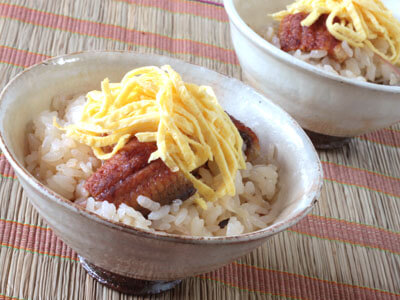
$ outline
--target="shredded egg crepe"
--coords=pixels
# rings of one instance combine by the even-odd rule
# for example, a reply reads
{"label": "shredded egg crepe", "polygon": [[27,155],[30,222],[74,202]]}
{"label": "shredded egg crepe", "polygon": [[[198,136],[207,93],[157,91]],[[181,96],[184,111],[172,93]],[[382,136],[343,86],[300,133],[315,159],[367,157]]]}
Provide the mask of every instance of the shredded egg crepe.
{"label": "shredded egg crepe", "polygon": [[[286,10],[276,13],[272,15],[274,19],[281,21],[285,16],[301,12],[310,14],[301,22],[302,26],[310,26],[316,22],[322,14],[328,14],[326,25],[330,33],[337,39],[343,41],[347,41],[349,45],[360,48],[365,46],[369,48],[378,55],[394,64],[400,65],[400,23],[384,5],[380,0],[297,0],[292,4],[287,6]],[[388,53],[383,53],[377,49],[374,44],[374,40],[380,37],[385,39],[390,46]]]}
{"label": "shredded egg crepe", "polygon": [[[192,84],[183,82],[179,74],[169,66],[160,67],[146,67],[135,69],[127,73],[120,83],[110,83],[107,77],[101,84],[101,91],[92,91],[87,94],[87,101],[84,107],[80,122],[63,128],[54,121],[55,126],[65,131],[68,136],[91,147],[96,157],[102,160],[107,160],[115,154],[135,135],[140,142],[156,142],[157,150],[150,155],[149,162],[160,158],[173,172],[180,171],[191,181],[198,192],[195,199],[202,207],[206,207],[204,200],[212,201],[225,195],[235,195],[235,187],[234,182],[238,169],[245,169],[245,162],[242,150],[243,141],[237,129],[219,104],[211,87]],[[191,174],[192,171],[204,165],[207,161],[211,164],[210,169],[213,173],[215,186],[209,186]],[[104,152],[104,147],[112,148],[111,152]]]}

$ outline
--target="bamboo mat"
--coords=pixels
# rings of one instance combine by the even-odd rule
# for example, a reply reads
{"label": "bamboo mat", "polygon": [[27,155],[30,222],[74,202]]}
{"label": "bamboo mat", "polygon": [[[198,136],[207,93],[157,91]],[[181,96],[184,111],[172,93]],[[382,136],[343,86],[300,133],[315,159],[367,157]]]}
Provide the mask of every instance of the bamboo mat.
{"label": "bamboo mat", "polygon": [[[297,225],[271,239],[259,249],[238,261],[211,273],[187,279],[174,290],[150,298],[155,299],[273,299],[277,298],[300,299],[400,299],[400,124],[352,140],[349,146],[333,152],[320,152],[325,174],[325,185],[321,200],[311,214]],[[227,18],[220,0],[114,0],[60,0],[54,1],[0,0],[0,88],[25,68],[48,57],[60,54],[92,49],[127,49],[142,52],[152,52],[176,57],[238,78],[242,75],[231,45]],[[133,299],[102,286],[89,277],[78,263],[76,254],[57,238],[32,208],[4,156],[0,156],[0,299]]]}

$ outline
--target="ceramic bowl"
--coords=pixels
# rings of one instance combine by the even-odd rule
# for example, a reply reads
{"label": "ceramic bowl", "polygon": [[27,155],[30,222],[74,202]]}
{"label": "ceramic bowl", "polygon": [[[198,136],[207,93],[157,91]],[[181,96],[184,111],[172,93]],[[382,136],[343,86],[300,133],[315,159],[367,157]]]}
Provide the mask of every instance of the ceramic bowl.
{"label": "ceramic bowl", "polygon": [[[351,137],[363,134],[367,132],[388,126],[400,121],[400,87],[387,86],[361,82],[328,73],[296,58],[272,45],[258,34],[265,32],[267,28],[273,21],[269,14],[282,10],[294,0],[224,0],[224,5],[229,17],[232,41],[241,66],[243,70],[245,81],[254,87],[280,106],[296,119],[303,128],[316,133],[337,137]],[[392,10],[399,7],[398,1],[387,1]]]}
{"label": "ceramic bowl", "polygon": [[[57,57],[43,62],[22,72],[9,83],[0,96],[0,145],[3,152],[12,165],[20,182],[34,207],[57,235],[83,258],[84,266],[88,269],[96,265],[97,279],[105,281],[104,277],[122,276],[145,280],[174,280],[210,271],[228,263],[255,249],[273,235],[295,224],[308,213],[319,196],[322,183],[322,172],[318,156],[307,136],[296,122],[285,112],[263,96],[241,82],[206,69],[167,57],[127,52],[88,52]],[[204,237],[184,236],[162,233],[153,233],[108,221],[99,216],[85,210],[49,189],[32,176],[24,167],[24,158],[27,154],[26,139],[27,124],[42,111],[49,109],[52,98],[57,95],[70,95],[100,88],[100,83],[106,76],[112,81],[119,81],[127,71],[141,66],[154,65],[160,66],[168,63],[183,76],[185,81],[212,86],[226,111],[252,128],[260,138],[263,154],[271,143],[276,146],[279,169],[279,192],[272,210],[278,217],[269,227],[252,233],[228,237]]]}

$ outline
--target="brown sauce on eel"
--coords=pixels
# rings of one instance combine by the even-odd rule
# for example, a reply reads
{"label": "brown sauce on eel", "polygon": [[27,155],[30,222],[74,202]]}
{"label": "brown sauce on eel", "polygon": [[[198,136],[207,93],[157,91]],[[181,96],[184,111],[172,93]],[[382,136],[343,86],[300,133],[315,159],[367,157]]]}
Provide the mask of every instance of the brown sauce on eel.
{"label": "brown sauce on eel", "polygon": [[296,13],[298,14],[288,15],[281,21],[279,29],[279,37],[282,50],[286,52],[298,50],[298,49],[304,52],[309,52],[313,50],[326,50],[329,56],[340,62],[342,62],[348,57],[341,45],[341,42],[331,35],[326,26],[327,15],[325,14],[320,17],[314,24],[308,27],[306,26],[302,26],[301,22],[309,15],[305,13]]}
{"label": "brown sauce on eel", "polygon": [[[134,137],[116,154],[111,158],[104,162],[102,166],[90,177],[86,180],[85,188],[96,201],[107,201],[118,206],[123,203],[130,206],[146,215],[150,212],[137,203],[137,197],[140,195],[146,196],[162,205],[170,204],[173,200],[178,199],[185,200],[192,196],[196,191],[192,183],[184,176],[182,172],[172,172],[160,158],[156,160],[148,163],[148,159],[153,152],[157,150],[156,142],[140,142]],[[245,153],[251,161],[259,155],[260,148],[259,141],[255,133],[249,128],[239,121],[231,117],[232,121],[238,129],[244,141]]]}

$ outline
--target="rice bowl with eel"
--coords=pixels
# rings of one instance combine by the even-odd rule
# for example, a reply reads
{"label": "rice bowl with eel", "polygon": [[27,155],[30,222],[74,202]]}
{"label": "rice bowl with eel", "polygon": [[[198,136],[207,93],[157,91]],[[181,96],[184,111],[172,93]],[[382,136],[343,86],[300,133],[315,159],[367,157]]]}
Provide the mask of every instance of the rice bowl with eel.
{"label": "rice bowl with eel", "polygon": [[384,5],[380,0],[346,1],[311,1],[297,0],[286,9],[271,15],[277,23],[268,27],[263,36],[272,44],[295,57],[333,74],[364,81],[400,87],[400,23]]}
{"label": "rice bowl with eel", "polygon": [[[320,194],[322,183],[322,169],[316,152],[308,138],[295,121],[285,112],[249,87],[239,81],[198,66],[192,65],[169,57],[128,52],[93,52],[70,54],[50,59],[26,70],[12,80],[0,95],[0,146],[6,158],[10,162],[21,185],[30,202],[55,234],[78,254],[84,268],[96,279],[114,289],[128,293],[142,294],[155,293],[171,288],[178,283],[177,279],[208,272],[235,260],[260,246],[272,236],[295,224],[309,213]],[[38,116],[45,111],[55,111],[54,98],[73,99],[73,94],[81,95],[91,90],[99,90],[99,83],[108,76],[111,82],[119,82],[125,73],[132,69],[148,65],[167,65],[173,66],[187,81],[212,86],[222,106],[230,115],[243,122],[254,131],[260,141],[260,159],[267,162],[271,144],[276,146],[274,162],[279,168],[278,188],[271,204],[270,215],[276,216],[270,225],[260,230],[233,236],[191,236],[146,230],[104,218],[69,200],[42,183],[26,169],[25,158],[28,152],[27,129]]]}
{"label": "rice bowl with eel", "polygon": [[[252,130],[232,117],[226,118],[226,114],[220,112],[212,118],[225,118],[227,125],[215,119],[219,126],[229,126],[231,120],[244,140],[238,146],[243,145],[248,160],[239,172],[234,169],[234,193],[222,193],[213,201],[201,200],[192,183],[178,172],[171,172],[161,159],[151,161],[151,156],[157,153],[157,145],[162,144],[158,139],[138,138],[153,134],[133,129],[125,145],[116,149],[123,137],[102,145],[101,149],[89,146],[85,141],[89,139],[108,139],[117,131],[98,130],[94,136],[77,136],[77,130],[83,135],[89,130],[95,130],[92,122],[82,130],[77,128],[97,100],[101,102],[94,115],[106,106],[112,106],[118,101],[124,104],[115,108],[120,122],[127,116],[131,117],[132,111],[121,112],[131,105],[150,100],[160,105],[163,95],[160,88],[151,76],[159,72],[180,76],[167,66],[162,68],[147,67],[129,72],[122,81],[126,83],[128,79],[134,82],[134,86],[122,86],[112,91],[107,95],[105,91],[117,83],[102,82],[102,91],[94,91],[67,99],[63,97],[56,97],[52,104],[52,110],[43,112],[34,120],[28,136],[30,154],[25,159],[28,170],[45,184],[65,197],[108,219],[151,231],[156,230],[170,233],[199,236],[238,235],[267,227],[275,219],[269,210],[274,196],[278,179],[277,167],[272,163],[274,154],[272,144],[267,162],[251,164],[258,158],[259,140]],[[208,186],[218,189],[214,184],[222,175],[214,161],[215,152],[208,164],[206,159],[194,167],[197,178]],[[217,101],[209,87],[199,87],[181,82],[189,89],[183,91],[188,93],[192,88],[191,96],[195,99],[195,93],[201,90],[213,101]],[[175,98],[168,108],[180,101],[185,101],[177,93],[179,81],[171,91]],[[126,99],[121,98],[127,90],[133,91],[145,87],[149,88],[138,94],[132,91]],[[212,114],[211,101],[207,107],[207,114]],[[151,93],[150,85],[157,86],[158,91]],[[183,119],[181,112],[179,122],[187,122],[190,118]],[[228,141],[230,132],[221,132]],[[158,134],[162,125],[158,124],[154,134]],[[114,98],[109,104],[105,102],[108,97]],[[94,97],[98,97],[92,103],[88,102]],[[133,126],[132,120],[125,128]],[[101,152],[108,146],[108,153]],[[100,119],[108,116],[104,113]],[[100,155],[93,155],[97,150]],[[173,118],[170,112],[168,119]],[[144,109],[138,106],[137,110]],[[177,122],[177,126],[183,126]]]}
{"label": "rice bowl with eel", "polygon": [[[316,137],[313,141],[317,147],[326,148],[339,147],[350,140],[348,139],[371,131],[387,127],[399,121],[400,102],[398,101],[400,93],[400,87],[396,85],[377,83],[362,79],[351,78],[325,70],[313,64],[297,58],[290,53],[284,51],[266,40],[269,26],[277,29],[279,23],[272,18],[273,14],[284,10],[292,4],[292,0],[273,1],[269,0],[224,0],[224,6],[229,16],[232,42],[243,72],[243,77],[246,82],[261,92],[281,107],[296,119],[303,128],[310,132],[311,136]],[[315,58],[310,59],[310,52],[306,56],[316,64],[325,58],[316,58],[326,54],[318,50],[314,54]],[[394,11],[397,1],[383,0],[388,9]],[[271,37],[279,32],[270,31]],[[335,61],[329,56],[329,61]]]}

